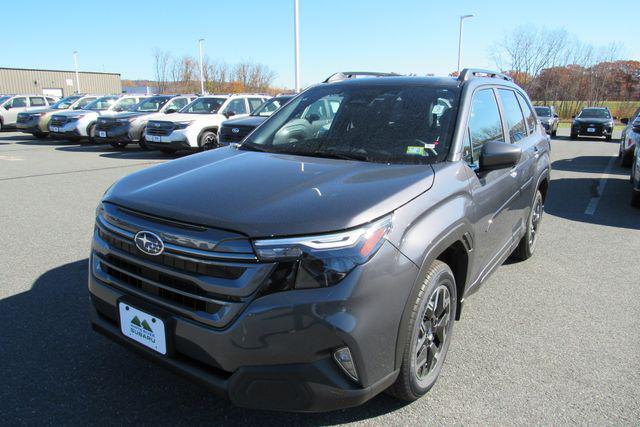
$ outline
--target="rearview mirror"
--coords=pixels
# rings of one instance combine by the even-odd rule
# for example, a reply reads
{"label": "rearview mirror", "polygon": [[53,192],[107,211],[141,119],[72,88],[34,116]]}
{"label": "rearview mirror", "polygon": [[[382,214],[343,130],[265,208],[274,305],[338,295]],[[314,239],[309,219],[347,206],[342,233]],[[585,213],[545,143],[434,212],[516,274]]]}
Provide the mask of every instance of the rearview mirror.
{"label": "rearview mirror", "polygon": [[623,118],[620,120],[622,124],[627,125],[629,121],[629,118]]}
{"label": "rearview mirror", "polygon": [[485,144],[482,148],[479,160],[480,171],[487,171],[506,168],[510,168],[516,165],[520,160],[522,153],[521,148],[516,145],[498,141],[494,141]]}

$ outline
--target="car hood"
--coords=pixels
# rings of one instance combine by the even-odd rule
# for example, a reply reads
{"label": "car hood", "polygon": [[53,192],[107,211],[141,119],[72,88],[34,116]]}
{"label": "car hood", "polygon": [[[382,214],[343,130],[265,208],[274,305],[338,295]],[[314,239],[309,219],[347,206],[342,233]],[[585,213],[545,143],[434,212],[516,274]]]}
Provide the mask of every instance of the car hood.
{"label": "car hood", "polygon": [[197,114],[175,113],[170,114],[163,114],[160,116],[151,118],[154,120],[167,121],[171,122],[206,121],[214,121],[219,120],[218,114]]}
{"label": "car hood", "polygon": [[113,114],[107,115],[111,118],[130,118],[137,117],[145,115],[153,114],[157,114],[155,113],[137,112],[133,112],[127,111],[129,112],[121,112]]}
{"label": "car hood", "polygon": [[175,160],[134,173],[121,179],[108,191],[103,200],[140,212],[169,219],[241,232],[250,237],[300,235],[336,231],[367,223],[396,209],[429,189],[434,182],[434,171],[430,165],[393,165],[246,151],[225,147]]}
{"label": "car hood", "polygon": [[98,113],[97,111],[87,110],[62,110],[56,112],[55,115],[66,116],[84,116],[88,114],[94,114]]}
{"label": "car hood", "polygon": [[247,126],[256,127],[264,122],[268,117],[254,116],[246,116],[248,117],[243,117],[224,121],[222,124],[226,126]]}
{"label": "car hood", "polygon": [[607,119],[603,118],[575,118],[574,121],[578,123],[583,123],[604,124],[609,123],[613,120],[610,118]]}

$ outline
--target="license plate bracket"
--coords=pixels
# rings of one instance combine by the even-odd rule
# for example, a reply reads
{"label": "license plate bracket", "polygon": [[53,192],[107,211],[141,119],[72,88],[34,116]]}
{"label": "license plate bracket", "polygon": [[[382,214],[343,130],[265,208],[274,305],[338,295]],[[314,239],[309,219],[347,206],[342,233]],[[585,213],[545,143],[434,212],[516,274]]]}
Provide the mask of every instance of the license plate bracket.
{"label": "license plate bracket", "polygon": [[167,324],[166,319],[151,313],[149,310],[139,308],[124,301],[120,301],[118,305],[120,329],[122,334],[129,339],[150,349],[163,355],[167,355],[169,346],[167,344]]}

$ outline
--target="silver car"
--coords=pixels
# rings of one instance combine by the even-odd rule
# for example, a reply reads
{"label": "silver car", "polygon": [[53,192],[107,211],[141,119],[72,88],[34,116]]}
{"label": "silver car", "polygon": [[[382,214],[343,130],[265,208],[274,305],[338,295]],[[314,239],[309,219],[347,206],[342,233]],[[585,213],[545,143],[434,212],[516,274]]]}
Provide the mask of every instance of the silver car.
{"label": "silver car", "polygon": [[48,107],[58,100],[49,96],[31,94],[25,95],[6,95],[0,96],[0,131],[5,127],[15,127],[17,120],[18,113],[30,111],[44,107]]}

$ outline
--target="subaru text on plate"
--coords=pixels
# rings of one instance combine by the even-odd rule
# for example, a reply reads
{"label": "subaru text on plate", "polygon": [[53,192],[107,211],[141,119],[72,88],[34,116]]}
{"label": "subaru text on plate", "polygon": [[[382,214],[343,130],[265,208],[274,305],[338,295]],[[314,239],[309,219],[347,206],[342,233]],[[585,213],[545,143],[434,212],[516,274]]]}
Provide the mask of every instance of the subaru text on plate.
{"label": "subaru text on plate", "polygon": [[442,369],[456,319],[460,317],[463,303],[509,255],[524,261],[536,249],[549,179],[549,142],[525,93],[505,76],[490,71],[464,70],[458,78],[408,77],[370,73],[339,73],[300,94],[273,114],[241,143],[172,161],[128,175],[109,188],[97,208],[89,275],[93,329],[203,384],[240,406],[278,410],[322,411],[359,405],[385,390],[402,400],[413,401],[431,389]]}

